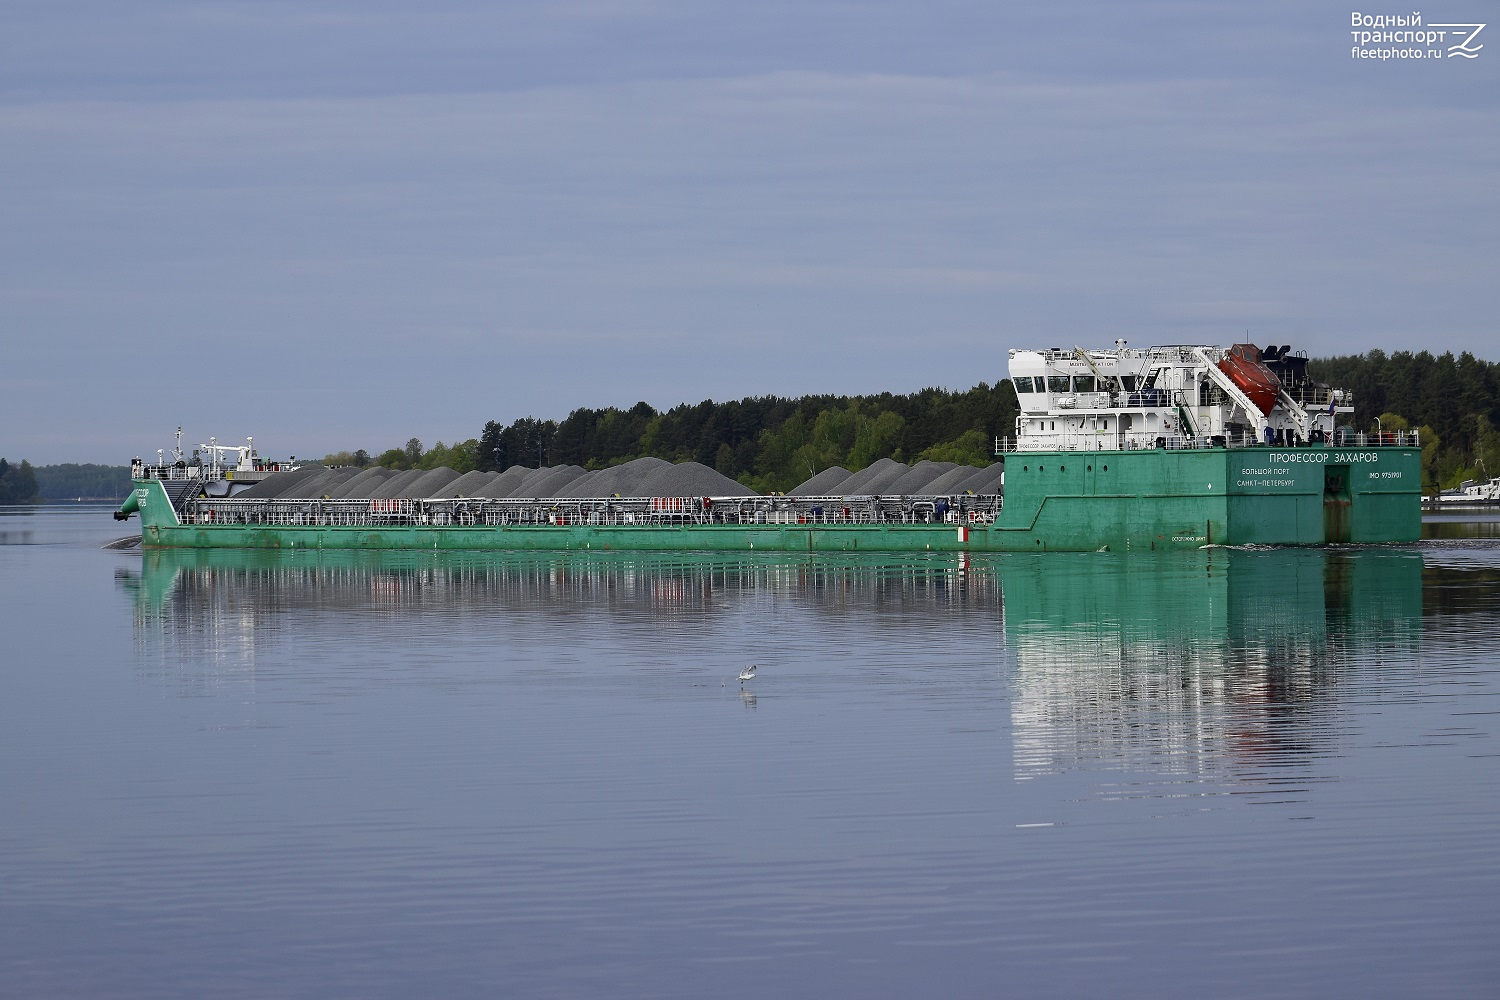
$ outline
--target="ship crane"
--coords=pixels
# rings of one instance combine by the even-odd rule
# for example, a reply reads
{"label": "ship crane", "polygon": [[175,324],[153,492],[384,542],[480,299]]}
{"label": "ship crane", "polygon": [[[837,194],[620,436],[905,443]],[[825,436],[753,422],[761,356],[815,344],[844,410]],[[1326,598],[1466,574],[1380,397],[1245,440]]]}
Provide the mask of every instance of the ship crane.
{"label": "ship crane", "polygon": [[[1217,386],[1244,411],[1254,428],[1257,439],[1262,438],[1269,424],[1267,417],[1230,377],[1221,370],[1215,362],[1210,359],[1202,347],[1193,349],[1194,356],[1202,363],[1209,378]],[[1281,389],[1281,395],[1285,399],[1285,392]]]}
{"label": "ship crane", "polygon": [[1101,391],[1106,382],[1113,382],[1115,386],[1115,391],[1123,391],[1123,387],[1119,376],[1105,376],[1096,365],[1088,353],[1081,347],[1075,345],[1075,353],[1091,371],[1098,381]]}
{"label": "ship crane", "polygon": [[253,444],[253,437],[247,437],[247,446],[221,446],[216,444],[216,437],[210,437],[210,443],[197,446],[208,456],[212,468],[216,471],[229,466],[228,456],[234,456],[232,467],[237,471],[243,472],[254,471],[255,450]]}
{"label": "ship crane", "polygon": [[1298,433],[1303,440],[1311,439],[1312,418],[1305,408],[1291,397],[1283,386],[1278,389],[1278,402],[1285,407],[1297,427]]}

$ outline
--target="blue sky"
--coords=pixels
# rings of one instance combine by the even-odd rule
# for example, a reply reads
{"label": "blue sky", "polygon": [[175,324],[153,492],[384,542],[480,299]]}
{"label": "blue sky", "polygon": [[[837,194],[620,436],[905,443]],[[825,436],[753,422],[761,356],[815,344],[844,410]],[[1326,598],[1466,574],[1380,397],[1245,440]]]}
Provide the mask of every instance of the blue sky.
{"label": "blue sky", "polygon": [[[164,445],[179,422],[193,441],[251,435],[277,456],[476,437],[485,420],[564,416],[571,408],[810,393],[959,388],[1004,377],[1009,347],[1207,342],[1291,343],[1314,354],[1400,348],[1467,351],[1500,361],[1494,297],[1500,200],[1500,43],[1473,59],[1353,60],[1349,3],[523,3],[12,3],[0,13],[0,453],[15,460],[120,462]],[[1495,2],[1450,0],[1421,12],[1427,23],[1490,21]]]}

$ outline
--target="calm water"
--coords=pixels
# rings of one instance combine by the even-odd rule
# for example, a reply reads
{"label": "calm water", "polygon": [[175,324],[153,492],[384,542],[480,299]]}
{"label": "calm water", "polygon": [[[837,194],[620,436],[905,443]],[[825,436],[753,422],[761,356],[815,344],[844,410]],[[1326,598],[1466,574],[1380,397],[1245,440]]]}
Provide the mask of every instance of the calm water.
{"label": "calm water", "polygon": [[[0,512],[0,995],[33,997],[808,996],[1494,997],[1500,978],[1500,545],[1490,529],[1438,527],[1418,546],[1325,552],[1208,550],[1177,556],[1074,555],[849,559],[460,554],[266,556],[101,550],[120,530],[101,508]],[[752,661],[761,675],[742,687],[733,674]]]}

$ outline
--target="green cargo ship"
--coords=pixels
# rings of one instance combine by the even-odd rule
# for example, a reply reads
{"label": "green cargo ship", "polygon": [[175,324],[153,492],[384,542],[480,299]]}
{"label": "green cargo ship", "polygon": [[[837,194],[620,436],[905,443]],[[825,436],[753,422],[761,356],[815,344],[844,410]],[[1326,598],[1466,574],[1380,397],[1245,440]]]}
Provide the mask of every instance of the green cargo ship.
{"label": "green cargo ship", "polygon": [[1415,541],[1420,532],[1420,443],[1413,434],[1353,434],[1335,422],[1353,411],[1349,394],[1306,379],[1306,358],[1284,349],[1171,347],[1131,350],[1119,341],[1113,351],[1012,351],[1010,369],[1021,406],[1015,436],[996,439],[996,455],[1006,464],[999,495],[740,496],[560,498],[417,497],[386,499],[305,497],[243,498],[221,484],[265,472],[251,450],[234,470],[174,463],[134,464],[135,489],[115,517],[139,513],[146,548],[681,550],[726,551],[1141,551],[1223,545],[1302,545]]}

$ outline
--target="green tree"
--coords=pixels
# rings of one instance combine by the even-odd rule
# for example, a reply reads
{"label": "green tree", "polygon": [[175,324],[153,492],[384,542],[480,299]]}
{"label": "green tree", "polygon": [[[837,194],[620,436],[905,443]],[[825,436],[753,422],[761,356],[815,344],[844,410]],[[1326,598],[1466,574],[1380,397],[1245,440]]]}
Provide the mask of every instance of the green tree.
{"label": "green tree", "polygon": [[764,429],[761,433],[755,475],[751,481],[755,488],[763,492],[772,492],[786,490],[809,477],[799,466],[799,452],[808,441],[809,431],[806,419],[801,412],[795,412],[777,427]]}
{"label": "green tree", "polygon": [[19,465],[11,465],[5,458],[0,458],[0,503],[11,504],[30,502],[39,499],[35,470],[28,461],[23,459]]}
{"label": "green tree", "polygon": [[1418,433],[1421,444],[1421,461],[1423,485],[1435,489],[1439,483],[1438,468],[1440,437],[1431,427],[1424,426],[1419,429]]}
{"label": "green tree", "polygon": [[918,461],[952,462],[958,464],[985,467],[993,463],[993,440],[989,435],[977,430],[968,430],[953,440],[927,448],[917,456]]}
{"label": "green tree", "polygon": [[858,422],[855,442],[848,455],[846,467],[853,471],[865,468],[880,458],[891,457],[900,460],[902,455],[899,443],[901,433],[905,426],[905,419],[898,413],[888,410],[871,419],[862,415]]}
{"label": "green tree", "polygon": [[1374,429],[1376,416],[1390,413],[1403,415],[1411,426],[1429,427],[1441,443],[1435,462],[1441,482],[1464,477],[1464,470],[1478,468],[1479,416],[1493,424],[1500,422],[1500,364],[1477,359],[1471,353],[1434,355],[1428,352],[1399,352],[1389,355],[1376,349],[1365,354],[1311,360],[1308,369],[1313,378],[1353,392],[1354,404],[1353,426],[1361,430]]}
{"label": "green tree", "polygon": [[1500,477],[1500,432],[1487,415],[1479,414],[1476,418],[1475,467],[1485,479]]}
{"label": "green tree", "polygon": [[509,465],[506,459],[503,435],[504,427],[496,421],[492,420],[485,424],[478,442],[476,457],[477,468],[483,471],[501,471]]}
{"label": "green tree", "polygon": [[462,473],[474,470],[477,466],[479,442],[474,438],[467,441],[449,446],[440,441],[431,449],[424,453],[416,467],[429,470],[446,467]]}

